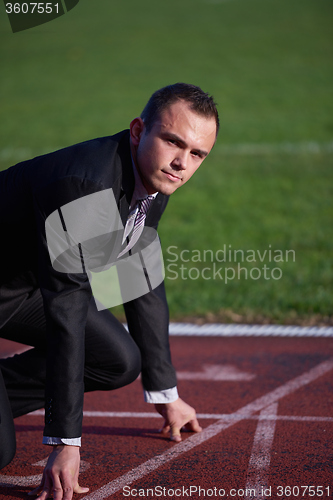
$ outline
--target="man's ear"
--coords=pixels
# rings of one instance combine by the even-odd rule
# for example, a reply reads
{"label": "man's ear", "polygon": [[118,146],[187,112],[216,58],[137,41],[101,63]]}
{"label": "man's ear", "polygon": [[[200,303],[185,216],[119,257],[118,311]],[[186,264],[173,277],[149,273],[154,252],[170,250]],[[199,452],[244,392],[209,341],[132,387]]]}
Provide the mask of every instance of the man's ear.
{"label": "man's ear", "polygon": [[134,146],[138,146],[140,142],[141,136],[143,135],[145,127],[143,120],[140,117],[134,118],[130,124],[130,135],[132,143]]}

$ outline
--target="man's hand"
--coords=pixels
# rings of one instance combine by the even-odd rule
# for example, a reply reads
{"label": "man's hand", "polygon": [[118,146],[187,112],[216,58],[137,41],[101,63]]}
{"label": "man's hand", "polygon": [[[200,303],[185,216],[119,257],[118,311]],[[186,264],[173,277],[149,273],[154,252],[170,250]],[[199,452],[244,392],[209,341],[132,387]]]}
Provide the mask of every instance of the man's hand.
{"label": "man's hand", "polygon": [[184,428],[189,431],[198,432],[202,431],[197,419],[195,410],[181,399],[179,397],[177,400],[171,403],[159,404],[154,404],[157,411],[165,420],[161,433],[166,434],[170,431],[170,437],[172,441],[180,442],[182,440],[180,431]]}
{"label": "man's hand", "polygon": [[43,473],[42,481],[39,487],[29,493],[29,495],[39,495],[37,499],[45,500],[53,495],[54,500],[72,500],[74,493],[85,493],[90,489],[80,487],[78,483],[80,460],[80,448],[76,446],[59,445],[54,447],[48,459],[48,461]]}

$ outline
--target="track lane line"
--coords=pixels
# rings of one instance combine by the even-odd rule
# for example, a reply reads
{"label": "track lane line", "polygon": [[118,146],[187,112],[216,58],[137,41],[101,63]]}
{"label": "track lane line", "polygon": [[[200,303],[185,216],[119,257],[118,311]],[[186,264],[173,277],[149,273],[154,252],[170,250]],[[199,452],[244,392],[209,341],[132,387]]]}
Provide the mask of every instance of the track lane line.
{"label": "track lane line", "polygon": [[[254,494],[250,493],[248,500],[265,500],[266,495],[264,493],[268,486],[269,473],[269,469],[271,458],[271,450],[273,443],[276,425],[276,419],[278,407],[278,403],[276,402],[261,411],[259,417],[257,427],[255,432],[253,444],[249,463],[245,490],[248,491],[254,490]],[[266,419],[267,416],[271,418]]]}
{"label": "track lane line", "polygon": [[[97,411],[83,411],[83,417],[102,418],[144,418],[163,419],[157,412],[119,412]],[[265,416],[251,415],[247,417],[247,419],[258,420],[259,418],[262,420],[277,420],[292,421],[315,422],[333,422],[333,417],[311,416],[283,415],[278,415],[275,417],[268,415]],[[235,414],[209,414],[197,413],[196,415],[198,419],[218,420],[223,419],[235,420]],[[37,410],[26,415],[27,416],[44,416],[45,414],[44,410]]]}
{"label": "track lane line", "polygon": [[199,325],[188,323],[175,323],[171,322],[169,328],[170,336],[217,337],[263,337],[307,337],[313,338],[318,337],[333,337],[333,327],[328,326],[326,327],[309,326],[307,327],[291,325],[277,325],[271,324],[267,325],[253,324],[236,324],[210,323]]}
{"label": "track lane line", "polygon": [[262,410],[320,377],[333,369],[333,358],[330,358],[301,375],[289,381],[276,389],[246,405],[232,414],[236,417],[232,420],[224,418],[204,429],[200,434],[196,434],[179,443],[169,450],[148,460],[142,464],[114,480],[103,486],[94,492],[82,498],[82,500],[102,500],[112,495],[124,487],[129,485],[153,471],[173,459],[178,457],[215,436],[222,431]]}

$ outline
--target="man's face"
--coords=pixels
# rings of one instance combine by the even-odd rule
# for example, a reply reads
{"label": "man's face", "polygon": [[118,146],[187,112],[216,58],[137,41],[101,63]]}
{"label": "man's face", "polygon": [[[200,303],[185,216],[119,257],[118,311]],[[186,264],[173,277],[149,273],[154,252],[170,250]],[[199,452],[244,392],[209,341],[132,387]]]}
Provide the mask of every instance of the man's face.
{"label": "man's face", "polygon": [[216,123],[214,117],[205,117],[190,109],[189,104],[185,101],[177,101],[162,112],[161,116],[157,120],[148,134],[141,118],[134,119],[131,124],[131,145],[133,157],[143,183],[149,195],[158,192],[169,195],[188,181],[199,167],[214,145],[216,134]]}

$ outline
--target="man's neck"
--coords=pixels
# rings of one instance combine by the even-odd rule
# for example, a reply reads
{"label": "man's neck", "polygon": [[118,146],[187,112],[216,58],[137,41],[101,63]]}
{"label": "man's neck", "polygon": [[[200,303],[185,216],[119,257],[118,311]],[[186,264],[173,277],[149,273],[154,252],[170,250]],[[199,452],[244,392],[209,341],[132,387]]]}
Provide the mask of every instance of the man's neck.
{"label": "man's neck", "polygon": [[135,185],[132,198],[131,207],[133,206],[133,202],[135,202],[139,199],[145,198],[149,195],[156,197],[159,192],[153,193],[148,193],[147,189],[145,185],[139,168],[137,164],[137,153],[136,149],[130,140],[130,146],[132,162],[133,169],[135,182]]}

